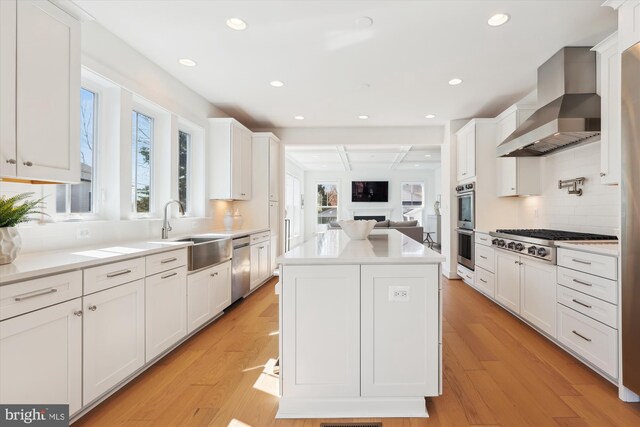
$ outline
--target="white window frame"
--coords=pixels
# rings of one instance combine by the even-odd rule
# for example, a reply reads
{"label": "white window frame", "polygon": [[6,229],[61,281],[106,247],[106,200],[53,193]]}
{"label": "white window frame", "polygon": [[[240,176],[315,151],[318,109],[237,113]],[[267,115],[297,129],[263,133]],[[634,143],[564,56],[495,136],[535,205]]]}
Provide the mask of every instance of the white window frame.
{"label": "white window frame", "polygon": [[184,133],[188,135],[187,160],[186,192],[186,203],[184,207],[185,212],[185,216],[192,216],[193,212],[193,193],[192,189],[193,173],[193,152],[194,136],[192,132],[188,127],[179,125],[178,128],[177,144],[178,151],[177,155],[176,176],[172,178],[176,182],[177,188],[176,200],[179,200],[179,166],[180,144],[180,133]]}
{"label": "white window frame", "polygon": [[318,223],[318,207],[331,207],[333,206],[318,205],[318,199],[317,201],[318,191],[318,185],[323,184],[335,184],[337,192],[338,200],[336,206],[335,205],[336,211],[336,221],[340,219],[340,202],[341,198],[340,183],[339,181],[327,180],[321,181],[316,181],[314,186],[315,194],[314,193],[315,201],[315,220],[316,228],[322,228],[326,226],[325,224]]}
{"label": "white window frame", "polygon": [[[420,205],[414,205],[410,206],[412,209],[416,209],[418,208],[422,210],[422,217],[419,221],[419,225],[423,225],[424,213],[425,206],[426,200],[426,185],[424,181],[404,181],[400,183],[400,212],[402,217],[404,217],[404,213],[405,205],[403,205],[403,196],[402,187],[405,185],[422,185],[422,199]],[[409,206],[405,206],[408,208]]]}
{"label": "white window frame", "polygon": [[[155,206],[157,202],[156,198],[155,179],[156,166],[155,163],[156,158],[155,151],[157,149],[158,115],[156,111],[138,102],[133,101],[130,113],[132,117],[134,112],[142,114],[152,119],[153,123],[150,154],[149,162],[150,166],[150,178],[149,201],[149,212],[137,212],[134,208],[135,204],[133,198],[133,194],[130,193],[129,198],[131,205],[129,209],[131,219],[138,219],[155,218],[156,210]],[[132,191],[131,186],[135,177],[131,176],[131,181],[129,184],[130,192]],[[133,142],[132,138],[129,150],[129,155],[131,156]],[[132,119],[129,133],[132,133],[134,124]],[[133,171],[133,163],[131,163],[132,169]],[[133,162],[133,157],[130,161]]]}

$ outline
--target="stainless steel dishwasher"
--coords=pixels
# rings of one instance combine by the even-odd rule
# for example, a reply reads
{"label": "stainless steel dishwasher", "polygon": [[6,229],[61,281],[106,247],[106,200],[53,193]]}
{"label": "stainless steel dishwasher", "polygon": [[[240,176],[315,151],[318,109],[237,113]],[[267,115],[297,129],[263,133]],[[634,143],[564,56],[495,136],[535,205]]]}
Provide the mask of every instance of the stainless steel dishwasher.
{"label": "stainless steel dishwasher", "polygon": [[235,302],[249,292],[250,288],[250,271],[251,267],[250,254],[250,236],[243,236],[232,239],[233,248],[232,259],[232,282],[231,303]]}

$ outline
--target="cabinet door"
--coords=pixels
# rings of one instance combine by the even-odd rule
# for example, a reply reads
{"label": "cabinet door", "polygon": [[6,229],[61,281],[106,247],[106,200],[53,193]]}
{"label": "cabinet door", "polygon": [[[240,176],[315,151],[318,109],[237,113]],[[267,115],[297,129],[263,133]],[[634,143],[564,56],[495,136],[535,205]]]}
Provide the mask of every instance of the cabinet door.
{"label": "cabinet door", "polygon": [[21,177],[70,182],[80,182],[80,23],[48,1],[18,1],[17,13],[16,94],[17,175]]}
{"label": "cabinet door", "polygon": [[601,125],[601,166],[600,175],[602,184],[618,184],[620,180],[621,158],[621,56],[618,52],[617,43],[613,43],[610,47],[600,54],[600,82],[602,110]]}
{"label": "cabinet door", "polygon": [[57,404],[69,404],[70,416],[75,413],[82,407],[82,316],[81,298],[73,300],[0,322],[0,403],[5,404],[44,403]]}
{"label": "cabinet door", "polygon": [[243,199],[242,193],[243,191],[242,185],[243,171],[243,158],[244,129],[234,122],[231,125],[231,178],[231,195],[233,199]]}
{"label": "cabinet door", "polygon": [[270,271],[270,241],[267,241],[259,245],[259,250],[260,256],[259,261],[260,279],[260,283],[264,282],[272,275]]}
{"label": "cabinet door", "polygon": [[549,335],[555,338],[556,334],[556,308],[554,302],[556,298],[556,266],[551,264],[528,259],[523,257],[520,273],[521,293],[521,306],[520,313],[522,317]]}
{"label": "cabinet door", "polygon": [[212,311],[214,316],[220,313],[231,304],[231,260],[220,265],[214,267],[210,269],[209,276],[211,280]]}
{"label": "cabinet door", "polygon": [[16,116],[15,106],[16,96],[16,0],[5,0],[0,2],[0,92],[3,96],[0,96],[0,176],[15,177],[17,173],[16,130],[15,126]]}
{"label": "cabinet door", "polygon": [[212,277],[210,275],[214,273],[214,268],[210,268],[187,276],[187,327],[188,333],[191,333],[214,317],[213,300],[213,286],[211,286]]}
{"label": "cabinet door", "polygon": [[497,301],[516,313],[520,314],[520,257],[500,250],[495,250],[496,268],[496,288],[495,297]]}
{"label": "cabinet door", "polygon": [[464,179],[472,178],[476,176],[476,130],[475,126],[472,126],[469,132],[466,136],[465,147],[466,145],[466,174],[464,177]]}
{"label": "cabinet door", "polygon": [[163,352],[184,337],[187,332],[187,317],[186,312],[187,308],[186,297],[186,266],[171,270],[145,278],[145,294],[146,308],[145,312],[146,324],[145,332],[146,340],[146,361],[148,362]]}
{"label": "cabinet door", "polygon": [[466,136],[466,132],[461,134],[457,134],[457,180],[460,181],[464,180],[468,176],[467,165],[467,157]]}
{"label": "cabinet door", "polygon": [[401,266],[379,265],[362,265],[361,270],[362,277],[361,288],[361,394],[364,397],[387,396],[437,396],[439,388],[439,300],[438,265],[405,265]]}
{"label": "cabinet door", "polygon": [[281,375],[283,391],[288,397],[360,397],[360,267],[355,265],[325,266],[299,266],[285,265],[283,269],[281,301],[282,313],[281,335],[282,345]]}
{"label": "cabinet door", "polygon": [[90,403],[144,365],[145,359],[145,304],[144,279],[133,282],[83,297],[84,322],[83,327],[83,401],[85,405]]}
{"label": "cabinet door", "polygon": [[278,266],[276,262],[276,259],[279,254],[279,238],[276,234],[271,236],[269,256],[270,258],[270,274],[274,274],[272,273]]}
{"label": "cabinet door", "polygon": [[279,143],[271,138],[269,141],[269,153],[270,151],[269,160],[269,200],[276,202],[279,200],[280,178],[280,158]]}
{"label": "cabinet door", "polygon": [[622,4],[618,10],[618,17],[619,21],[618,25],[619,31],[619,43],[620,51],[623,51],[640,42],[640,0],[627,0]]}
{"label": "cabinet door", "polygon": [[517,158],[496,158],[497,174],[496,173],[497,183],[497,195],[500,197],[513,196],[517,195],[517,183],[516,179],[517,175]]}
{"label": "cabinet door", "polygon": [[250,131],[243,129],[242,132],[242,146],[241,179],[241,187],[240,200],[251,200],[252,180],[252,135]]}
{"label": "cabinet door", "polygon": [[279,202],[269,202],[269,227],[272,235],[279,235],[279,227],[280,223],[279,216],[280,215],[279,208]]}
{"label": "cabinet door", "polygon": [[261,277],[260,266],[260,251],[259,247],[263,244],[255,244],[250,246],[250,290],[254,289],[260,282]]}

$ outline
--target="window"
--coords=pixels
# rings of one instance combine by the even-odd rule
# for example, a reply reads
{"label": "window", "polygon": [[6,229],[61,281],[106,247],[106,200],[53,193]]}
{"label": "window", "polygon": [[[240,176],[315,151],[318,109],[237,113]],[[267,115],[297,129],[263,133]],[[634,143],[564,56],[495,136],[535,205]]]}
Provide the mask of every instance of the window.
{"label": "window", "polygon": [[144,214],[151,212],[152,190],[151,186],[152,180],[152,167],[154,119],[137,111],[132,111],[132,212]]}
{"label": "window", "polygon": [[96,139],[97,105],[97,93],[81,87],[80,102],[80,152],[81,182],[77,184],[61,184],[56,187],[56,214],[85,214],[95,212],[96,174],[97,154]]}
{"label": "window", "polygon": [[318,183],[317,188],[317,224],[326,224],[337,220],[338,206],[338,188],[336,183]]}
{"label": "window", "polygon": [[178,151],[178,199],[183,205],[186,211],[190,211],[189,202],[189,177],[192,172],[190,167],[191,153],[191,134],[183,131],[179,131]]}
{"label": "window", "polygon": [[422,217],[424,202],[424,187],[423,183],[401,183],[401,199],[403,220],[417,220],[419,225],[422,225]]}

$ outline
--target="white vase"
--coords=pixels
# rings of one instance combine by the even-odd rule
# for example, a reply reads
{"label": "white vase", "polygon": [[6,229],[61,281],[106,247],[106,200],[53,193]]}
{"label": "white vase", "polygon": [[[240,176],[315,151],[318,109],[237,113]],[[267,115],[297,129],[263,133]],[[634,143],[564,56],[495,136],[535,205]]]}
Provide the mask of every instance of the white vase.
{"label": "white vase", "polygon": [[233,216],[230,210],[228,210],[225,214],[223,220],[224,229],[227,230],[231,230],[233,226]]}
{"label": "white vase", "polygon": [[17,256],[21,248],[21,238],[16,228],[14,227],[0,227],[0,264],[7,264],[13,262]]}

